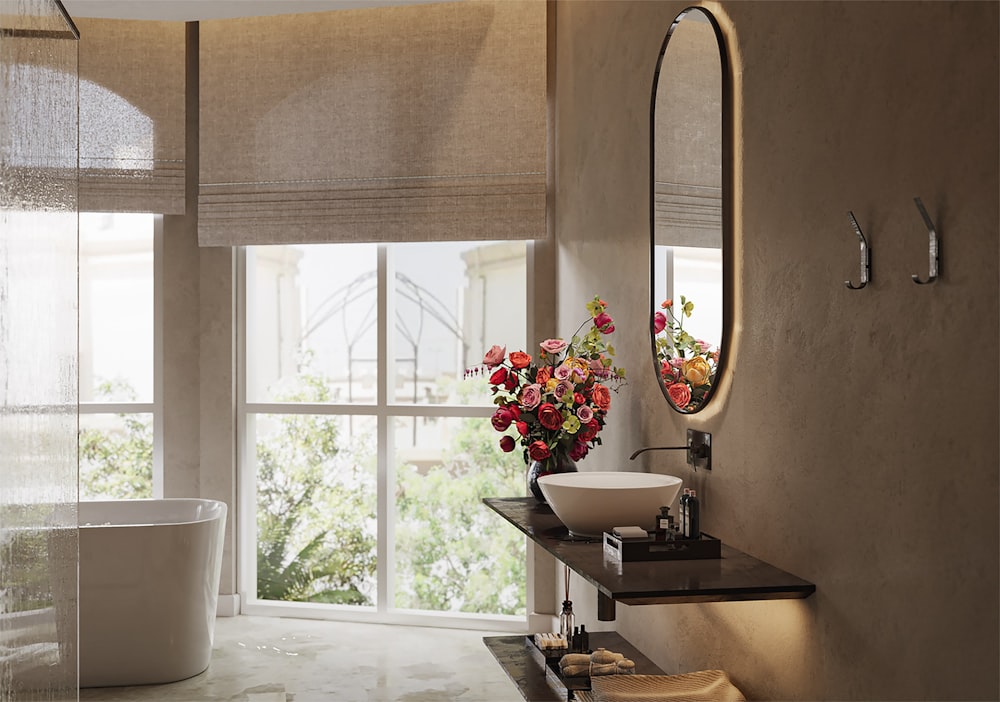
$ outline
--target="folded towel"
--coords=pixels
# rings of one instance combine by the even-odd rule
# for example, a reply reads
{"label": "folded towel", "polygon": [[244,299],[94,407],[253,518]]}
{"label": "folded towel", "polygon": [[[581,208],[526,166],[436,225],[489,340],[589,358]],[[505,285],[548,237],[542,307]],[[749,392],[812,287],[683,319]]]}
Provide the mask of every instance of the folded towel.
{"label": "folded towel", "polygon": [[676,675],[615,675],[592,678],[590,699],[594,702],[745,702],[745,697],[731,681],[726,673],[720,670],[708,670]]}

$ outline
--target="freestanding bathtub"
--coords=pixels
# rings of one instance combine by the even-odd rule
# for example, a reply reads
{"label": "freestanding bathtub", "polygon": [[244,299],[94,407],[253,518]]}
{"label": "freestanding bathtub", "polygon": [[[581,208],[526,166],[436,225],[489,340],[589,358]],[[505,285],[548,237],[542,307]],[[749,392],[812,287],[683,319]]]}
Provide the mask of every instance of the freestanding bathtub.
{"label": "freestanding bathtub", "polygon": [[205,671],[211,659],[227,509],[226,503],[212,500],[174,498],[168,499],[81,502],[79,506],[80,537],[79,604],[79,672],[81,688],[163,683],[181,680]]}

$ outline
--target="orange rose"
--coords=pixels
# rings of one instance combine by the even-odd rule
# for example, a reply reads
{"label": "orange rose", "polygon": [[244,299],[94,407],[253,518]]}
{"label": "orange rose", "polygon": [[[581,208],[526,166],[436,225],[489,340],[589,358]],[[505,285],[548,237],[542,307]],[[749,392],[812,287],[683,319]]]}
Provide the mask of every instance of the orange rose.
{"label": "orange rose", "polygon": [[522,351],[516,351],[509,354],[509,358],[511,365],[514,369],[522,369],[528,366],[531,362],[531,356]]}
{"label": "orange rose", "polygon": [[604,385],[598,384],[594,384],[592,392],[592,398],[596,406],[603,411],[607,411],[610,406],[611,400],[610,392]]}
{"label": "orange rose", "polygon": [[547,366],[543,366],[538,369],[535,382],[544,387],[551,377],[551,368]]}

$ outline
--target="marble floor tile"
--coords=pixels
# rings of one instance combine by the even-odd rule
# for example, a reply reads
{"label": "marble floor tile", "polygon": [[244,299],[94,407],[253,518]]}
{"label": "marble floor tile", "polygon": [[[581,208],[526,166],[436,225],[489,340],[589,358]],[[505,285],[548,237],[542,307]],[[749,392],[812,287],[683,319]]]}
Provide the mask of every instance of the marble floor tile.
{"label": "marble floor tile", "polygon": [[250,616],[217,619],[212,661],[207,671],[190,679],[165,685],[82,689],[80,695],[81,702],[447,702],[523,702],[520,694],[481,641],[492,632]]}

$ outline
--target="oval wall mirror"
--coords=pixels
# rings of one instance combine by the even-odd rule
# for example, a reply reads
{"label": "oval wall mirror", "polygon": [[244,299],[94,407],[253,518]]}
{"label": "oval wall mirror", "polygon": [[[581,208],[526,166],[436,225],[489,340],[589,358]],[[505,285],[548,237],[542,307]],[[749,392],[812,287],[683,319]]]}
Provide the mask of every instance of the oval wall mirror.
{"label": "oval wall mirror", "polygon": [[724,41],[715,19],[705,10],[693,6],[680,13],[671,26],[661,48],[654,77],[651,104],[651,284],[652,296],[651,333],[654,362],[660,386],[670,405],[682,414],[701,411],[714,396],[725,354],[726,313],[725,272],[729,190],[724,171],[729,138],[724,134],[725,114],[724,80],[728,70]]}

